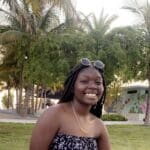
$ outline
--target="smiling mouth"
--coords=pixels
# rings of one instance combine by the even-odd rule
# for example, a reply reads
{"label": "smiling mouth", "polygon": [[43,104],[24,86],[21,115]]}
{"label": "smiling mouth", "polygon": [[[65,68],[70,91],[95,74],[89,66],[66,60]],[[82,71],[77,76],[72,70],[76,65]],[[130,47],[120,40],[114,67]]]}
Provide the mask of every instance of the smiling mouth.
{"label": "smiling mouth", "polygon": [[86,93],[85,95],[91,98],[97,98],[97,94],[91,93]]}

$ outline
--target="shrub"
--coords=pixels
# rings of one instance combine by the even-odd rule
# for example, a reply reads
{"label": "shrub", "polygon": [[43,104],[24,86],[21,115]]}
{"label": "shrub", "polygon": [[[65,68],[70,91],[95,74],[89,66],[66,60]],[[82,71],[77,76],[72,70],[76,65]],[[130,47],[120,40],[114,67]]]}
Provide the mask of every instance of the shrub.
{"label": "shrub", "polygon": [[[2,98],[2,103],[3,107],[8,109],[9,107],[13,108],[13,100],[14,96],[11,92],[10,94],[10,99],[8,101],[8,95],[6,93]],[[9,102],[9,103],[8,104],[8,102]]]}
{"label": "shrub", "polygon": [[127,121],[128,119],[121,115],[117,114],[105,114],[102,116],[102,120],[105,121]]}

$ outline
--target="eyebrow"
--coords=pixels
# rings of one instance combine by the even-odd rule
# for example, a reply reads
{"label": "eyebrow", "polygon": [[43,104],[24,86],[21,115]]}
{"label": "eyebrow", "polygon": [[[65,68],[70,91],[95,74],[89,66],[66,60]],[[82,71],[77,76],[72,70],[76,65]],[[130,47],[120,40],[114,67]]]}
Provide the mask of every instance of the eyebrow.
{"label": "eyebrow", "polygon": [[[88,78],[90,77],[85,74],[81,75],[83,76],[80,76],[80,78],[83,77],[87,77]],[[96,78],[100,79],[104,79],[100,76],[102,75],[98,75],[97,77],[96,75]]]}

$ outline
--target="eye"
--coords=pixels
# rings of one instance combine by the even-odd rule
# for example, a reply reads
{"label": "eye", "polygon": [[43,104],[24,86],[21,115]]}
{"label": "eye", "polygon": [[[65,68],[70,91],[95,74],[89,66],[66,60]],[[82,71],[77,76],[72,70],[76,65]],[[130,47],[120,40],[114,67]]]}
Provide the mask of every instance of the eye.
{"label": "eye", "polygon": [[102,81],[95,81],[96,85],[102,85]]}
{"label": "eye", "polygon": [[80,82],[84,84],[88,83],[88,80],[81,80]]}

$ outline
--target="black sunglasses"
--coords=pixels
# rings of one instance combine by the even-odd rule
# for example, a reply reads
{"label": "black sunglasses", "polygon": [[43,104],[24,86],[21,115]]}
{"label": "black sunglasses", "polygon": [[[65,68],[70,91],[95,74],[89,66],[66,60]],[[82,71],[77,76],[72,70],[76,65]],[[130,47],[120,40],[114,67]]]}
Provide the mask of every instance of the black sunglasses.
{"label": "black sunglasses", "polygon": [[104,69],[105,65],[102,61],[98,60],[94,61],[91,61],[87,58],[82,58],[81,60],[81,64],[85,66],[94,66],[94,67],[103,71]]}

